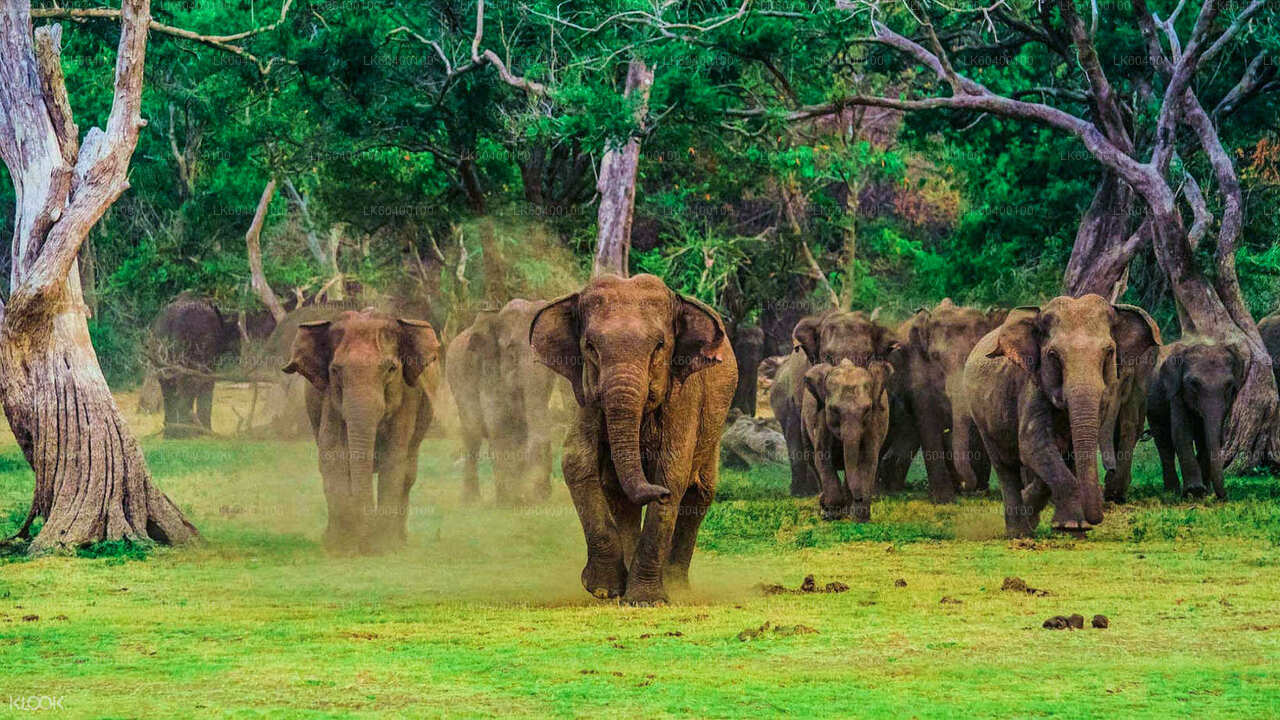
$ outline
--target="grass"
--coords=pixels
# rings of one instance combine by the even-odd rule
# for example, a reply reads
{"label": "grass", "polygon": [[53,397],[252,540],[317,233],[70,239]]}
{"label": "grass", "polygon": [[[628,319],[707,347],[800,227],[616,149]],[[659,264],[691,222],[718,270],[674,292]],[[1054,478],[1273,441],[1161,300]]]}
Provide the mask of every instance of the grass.
{"label": "grass", "polygon": [[[594,601],[577,581],[584,551],[580,529],[563,486],[545,506],[508,510],[460,506],[460,479],[451,441],[428,439],[410,521],[411,548],[390,557],[329,558],[318,545],[325,508],[311,443],[244,443],[227,440],[164,441],[150,436],[143,442],[157,481],[203,531],[201,544],[179,549],[118,545],[88,549],[79,556],[0,560],[0,715],[22,715],[5,698],[61,697],[61,715],[72,717],[235,717],[632,716],[1049,717],[1146,716],[1265,717],[1280,707],[1280,504],[1275,477],[1229,477],[1230,502],[1183,503],[1160,495],[1158,467],[1143,444],[1133,504],[1110,511],[1105,524],[1084,541],[1041,534],[1032,543],[1003,541],[999,505],[993,496],[937,507],[922,499],[920,468],[913,469],[913,493],[875,502],[872,524],[822,523],[815,502],[785,499],[786,470],[725,471],[720,498],[705,521],[690,594],[664,608],[636,609]],[[17,527],[30,500],[31,475],[15,447],[0,448],[0,533]],[[848,592],[764,595],[758,583],[798,586],[806,574],[849,585]],[[1073,613],[1107,615],[1109,630],[1051,631],[1040,628],[1045,618]],[[811,627],[816,633],[767,632],[743,642],[738,633],[764,625]],[[1008,575],[1053,593],[1042,597],[1000,589]]]}

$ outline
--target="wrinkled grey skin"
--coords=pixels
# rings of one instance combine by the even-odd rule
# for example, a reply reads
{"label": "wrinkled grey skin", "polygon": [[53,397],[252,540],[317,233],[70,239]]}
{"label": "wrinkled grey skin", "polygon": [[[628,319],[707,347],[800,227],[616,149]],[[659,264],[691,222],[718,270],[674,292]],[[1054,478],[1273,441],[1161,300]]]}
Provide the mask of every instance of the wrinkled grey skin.
{"label": "wrinkled grey skin", "polygon": [[882,472],[882,479],[887,487],[902,487],[902,480],[915,448],[904,454],[905,443],[914,437],[923,453],[931,501],[938,503],[952,502],[962,485],[962,477],[956,466],[960,463],[967,463],[978,485],[967,490],[987,489],[989,464],[979,442],[969,442],[966,456],[955,454],[952,438],[961,432],[973,437],[974,432],[961,389],[965,363],[970,352],[981,338],[1005,319],[1007,310],[982,311],[974,308],[956,306],[948,297],[932,309],[922,308],[898,328],[897,335],[903,342],[902,350],[893,358],[897,370],[890,391],[900,397],[900,414],[894,417],[895,446],[892,450],[894,477]]}
{"label": "wrinkled grey skin", "polygon": [[547,303],[514,298],[498,312],[483,312],[450,342],[447,353],[446,376],[457,406],[465,452],[464,499],[477,500],[480,496],[477,468],[482,443],[487,440],[492,458],[497,500],[501,504],[515,504],[525,500],[544,499],[549,495],[552,457],[551,442],[553,423],[548,415],[549,400],[558,376],[538,361],[527,339],[530,322]]}
{"label": "wrinkled grey skin", "polygon": [[608,274],[591,279],[581,291],[553,302],[535,316],[529,338],[540,360],[570,381],[580,410],[565,439],[562,471],[586,537],[587,561],[580,578],[586,591],[600,598],[622,595],[629,604],[665,603],[668,585],[686,586],[698,530],[714,495],[719,465],[720,435],[737,382],[736,361],[719,315],[704,304],[673,292],[655,275],[639,275],[626,279]]}
{"label": "wrinkled grey skin", "polygon": [[215,382],[212,376],[220,359],[237,353],[240,345],[240,335],[235,318],[223,316],[209,299],[183,292],[162,309],[153,323],[150,353],[155,364],[165,411],[164,433],[166,437],[185,437],[211,430],[211,408]]}
{"label": "wrinkled grey skin", "polygon": [[1244,367],[1241,358],[1228,347],[1203,338],[1188,338],[1167,346],[1162,353],[1148,396],[1148,416],[1154,441],[1160,454],[1165,490],[1201,497],[1207,492],[1206,484],[1211,487],[1218,498],[1225,499],[1221,450],[1226,421],[1242,381]]}
{"label": "wrinkled grey skin", "polygon": [[[1080,535],[1103,520],[1103,500],[1098,475],[1099,436],[1104,419],[1104,404],[1118,386],[1118,368],[1158,345],[1158,336],[1145,315],[1113,305],[1095,294],[1079,298],[1057,297],[1042,307],[1025,307],[1011,311],[1004,323],[983,337],[968,356],[963,385],[972,419],[1000,480],[1005,508],[1006,530],[1011,537],[1029,536],[1038,525],[1039,515],[1051,497],[1054,504],[1053,529]],[[957,453],[969,451],[958,436],[954,441]]]}
{"label": "wrinkled grey skin", "polygon": [[[1135,323],[1126,326],[1130,332],[1151,333],[1156,345],[1128,361],[1118,364],[1118,380],[1115,393],[1104,402],[1104,417],[1100,438],[1100,450],[1105,471],[1104,500],[1115,503],[1124,503],[1131,483],[1133,452],[1144,428],[1147,409],[1147,398],[1155,367],[1160,352],[1162,340],[1155,322],[1143,309],[1129,305],[1116,305],[1144,318],[1149,326],[1145,329]],[[1136,342],[1137,338],[1121,342]]]}
{"label": "wrinkled grey skin", "polygon": [[[874,361],[866,368],[857,367],[846,359],[834,366],[823,363],[811,367],[804,376],[805,389],[802,412],[804,431],[815,449],[814,464],[821,481],[820,505],[825,520],[852,519],[856,522],[868,522],[881,448],[889,425],[889,406],[887,385],[894,369],[886,362]],[[843,472],[844,482],[840,481],[839,472]]]}
{"label": "wrinkled grey skin", "polygon": [[820,315],[803,318],[792,334],[797,348],[779,369],[769,395],[771,407],[781,426],[788,445],[791,469],[791,494],[796,497],[812,496],[820,491],[819,479],[813,463],[813,448],[804,430],[802,414],[804,391],[804,376],[813,365],[823,363],[835,365],[846,359],[858,367],[866,367],[873,361],[886,361],[899,346],[893,331],[872,321],[864,312],[830,311]]}
{"label": "wrinkled grey skin", "polygon": [[[416,479],[419,447],[433,417],[440,345],[429,323],[390,316],[370,309],[344,312],[332,320],[300,324],[291,348],[291,359],[282,372],[300,374],[308,381],[306,407],[317,445],[328,510],[328,524],[324,538],[326,547],[335,552],[373,552],[396,548],[405,544],[409,493]],[[373,473],[379,474],[375,496]]]}

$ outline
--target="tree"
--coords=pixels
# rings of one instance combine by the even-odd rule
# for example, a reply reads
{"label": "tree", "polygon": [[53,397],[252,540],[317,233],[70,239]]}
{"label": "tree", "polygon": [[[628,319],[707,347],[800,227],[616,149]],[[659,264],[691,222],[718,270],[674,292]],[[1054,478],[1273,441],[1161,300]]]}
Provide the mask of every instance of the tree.
{"label": "tree", "polygon": [[150,0],[124,0],[111,110],[105,129],[91,128],[81,142],[71,112],[61,65],[61,27],[43,26],[33,33],[29,1],[7,0],[0,32],[0,107],[5,121],[0,127],[0,151],[16,187],[18,200],[12,250],[11,293],[0,323],[0,391],[8,421],[36,477],[33,505],[17,536],[27,537],[36,516],[46,520],[28,550],[37,552],[109,540],[152,540],[176,545],[198,535],[179,509],[153,484],[140,448],[127,426],[101,372],[89,335],[76,261],[80,247],[97,220],[128,187],[127,170],[143,121],[140,110]]}
{"label": "tree", "polygon": [[[593,274],[610,273],[625,277],[629,274],[630,239],[634,213],[637,174],[640,156],[640,139],[631,136],[619,147],[606,149],[601,161],[597,188],[600,195],[598,214],[597,249],[594,262]],[[634,59],[629,63],[624,92],[624,96],[636,98],[636,122],[643,124],[654,75],[642,60]]]}

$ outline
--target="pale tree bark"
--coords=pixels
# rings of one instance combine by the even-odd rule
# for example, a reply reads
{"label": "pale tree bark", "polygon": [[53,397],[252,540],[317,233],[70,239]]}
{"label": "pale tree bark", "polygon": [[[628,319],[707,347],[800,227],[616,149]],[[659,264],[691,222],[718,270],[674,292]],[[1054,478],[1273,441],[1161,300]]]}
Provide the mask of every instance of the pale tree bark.
{"label": "pale tree bark", "polygon": [[12,250],[11,295],[0,322],[0,393],[11,428],[36,477],[32,508],[15,537],[28,539],[34,518],[43,517],[45,522],[28,547],[33,554],[110,540],[153,541],[176,544],[198,536],[179,509],[153,484],[140,447],[127,426],[101,372],[89,337],[76,257],[91,228],[128,186],[127,169],[142,125],[140,102],[150,9],[148,0],[123,0],[112,107],[105,129],[91,128],[81,147],[72,117],[60,63],[60,26],[44,26],[33,33],[28,0],[5,0],[0,9],[0,150],[15,186],[17,202]]}
{"label": "pale tree bark", "polygon": [[[625,277],[629,274],[630,241],[635,201],[635,188],[640,152],[640,140],[633,136],[621,147],[607,150],[602,159],[597,187],[599,195],[597,250],[593,267],[593,275],[610,273]],[[624,92],[624,96],[638,95],[636,121],[641,124],[647,111],[647,104],[654,74],[641,60],[632,60],[629,66]]]}
{"label": "pale tree bark", "polygon": [[[1242,195],[1234,164],[1194,89],[1193,80],[1205,61],[1221,51],[1268,4],[1263,0],[1252,0],[1224,30],[1217,23],[1226,0],[1203,0],[1187,41],[1178,36],[1174,17],[1158,20],[1142,0],[1131,0],[1133,13],[1144,41],[1151,66],[1164,82],[1163,96],[1152,101],[1158,107],[1150,152],[1139,153],[1130,139],[1088,31],[1074,11],[1072,0],[1058,0],[1058,10],[1068,31],[1072,65],[1084,70],[1093,111],[1088,120],[1053,106],[1002,95],[955,71],[923,5],[909,3],[924,35],[923,45],[894,31],[878,20],[871,20],[871,33],[860,41],[889,47],[922,65],[950,90],[950,94],[913,99],[858,94],[819,105],[802,106],[784,114],[789,122],[842,113],[847,107],[868,106],[910,111],[945,109],[982,112],[1039,123],[1075,136],[1116,183],[1113,188],[1101,187],[1077,237],[1086,246],[1078,250],[1066,277],[1068,291],[1117,295],[1129,260],[1143,242],[1149,242],[1177,302],[1183,333],[1202,335],[1232,347],[1244,360],[1245,376],[1233,407],[1222,460],[1252,466],[1269,460],[1280,462],[1280,402],[1269,356],[1243,300],[1234,265],[1243,218]],[[1188,174],[1179,191],[1170,167],[1181,143],[1209,158],[1220,204],[1213,279],[1198,269],[1192,253],[1212,224],[1199,184]],[[1140,221],[1130,222],[1126,191],[1144,208]],[[733,117],[763,117],[768,111],[756,108],[726,111]],[[1190,229],[1185,225],[1178,198],[1191,208],[1194,220]],[[1247,86],[1258,70],[1252,62],[1237,87]],[[842,7],[877,6],[877,2],[836,1]],[[1180,128],[1190,131],[1191,143],[1178,134]],[[1167,55],[1160,35],[1174,51]],[[1179,2],[1175,15],[1189,4]]]}
{"label": "pale tree bark", "polygon": [[270,203],[275,193],[276,181],[272,178],[264,188],[250,226],[246,233],[245,238],[251,277],[251,287],[279,325],[284,319],[287,313],[266,280],[263,270],[260,237]]}

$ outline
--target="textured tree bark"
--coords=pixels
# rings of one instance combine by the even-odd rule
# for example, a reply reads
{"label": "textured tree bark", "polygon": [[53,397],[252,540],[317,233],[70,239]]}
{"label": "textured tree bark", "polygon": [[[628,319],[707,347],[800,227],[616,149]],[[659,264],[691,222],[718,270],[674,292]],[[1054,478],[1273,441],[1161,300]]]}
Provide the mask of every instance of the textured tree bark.
{"label": "textured tree bark", "polygon": [[[607,150],[602,159],[597,189],[601,196],[598,214],[597,250],[593,266],[593,275],[610,273],[625,277],[629,274],[629,249],[635,199],[635,187],[640,151],[640,140],[633,136],[620,148]],[[630,97],[634,92],[640,95],[636,113],[637,121],[642,122],[647,110],[647,104],[654,74],[641,60],[631,60],[623,95]]]}
{"label": "textured tree bark", "polygon": [[1139,227],[1141,213],[1134,192],[1112,172],[1106,172],[1080,224],[1063,280],[1064,294],[1076,297],[1093,293],[1114,301],[1124,292],[1126,279],[1125,272],[1131,259],[1149,238],[1149,231]]}
{"label": "textured tree bark", "polygon": [[275,193],[276,182],[273,178],[265,186],[256,209],[255,215],[245,236],[248,259],[251,275],[251,286],[278,324],[284,320],[287,313],[267,282],[263,271],[260,241],[260,235],[270,203]]}
{"label": "textured tree bark", "polygon": [[76,257],[92,226],[128,186],[125,174],[143,122],[139,112],[149,12],[149,0],[124,0],[112,107],[106,130],[90,129],[80,147],[60,66],[60,26],[46,26],[32,33],[29,1],[6,0],[0,12],[0,150],[15,185],[16,203],[10,300],[0,316],[0,394],[12,431],[36,475],[32,506],[16,537],[29,538],[34,518],[46,518],[28,550],[35,553],[109,540],[152,540],[171,544],[193,539],[198,533],[172,502],[152,484],[144,458],[109,391],[90,341]]}

